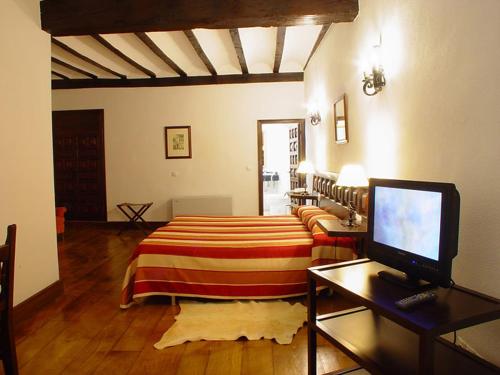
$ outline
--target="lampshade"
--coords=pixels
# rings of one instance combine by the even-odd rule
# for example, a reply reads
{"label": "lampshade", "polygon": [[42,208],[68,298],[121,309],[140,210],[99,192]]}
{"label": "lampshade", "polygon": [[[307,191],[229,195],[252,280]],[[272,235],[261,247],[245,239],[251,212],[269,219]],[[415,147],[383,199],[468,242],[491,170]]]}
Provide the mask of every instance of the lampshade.
{"label": "lampshade", "polygon": [[298,167],[296,171],[296,173],[303,174],[310,174],[315,173],[315,170],[311,162],[305,160],[300,162]]}
{"label": "lampshade", "polygon": [[356,165],[352,164],[343,166],[336,182],[336,185],[340,186],[359,187],[363,187],[368,186],[368,181],[363,168],[361,165]]}

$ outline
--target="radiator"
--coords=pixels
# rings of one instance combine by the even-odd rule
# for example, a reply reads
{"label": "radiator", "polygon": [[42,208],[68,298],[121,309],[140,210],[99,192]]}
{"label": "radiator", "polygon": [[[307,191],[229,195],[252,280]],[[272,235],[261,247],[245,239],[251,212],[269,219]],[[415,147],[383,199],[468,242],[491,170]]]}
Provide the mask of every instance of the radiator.
{"label": "radiator", "polygon": [[192,197],[184,197],[172,199],[172,219],[179,215],[213,215],[228,216],[232,215],[232,196],[194,196]]}

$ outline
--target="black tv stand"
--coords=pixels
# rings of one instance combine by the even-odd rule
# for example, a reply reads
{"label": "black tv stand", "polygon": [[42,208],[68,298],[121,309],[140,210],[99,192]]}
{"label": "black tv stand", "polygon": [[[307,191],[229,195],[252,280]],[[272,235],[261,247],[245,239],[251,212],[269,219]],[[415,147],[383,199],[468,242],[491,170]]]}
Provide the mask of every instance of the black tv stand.
{"label": "black tv stand", "polygon": [[407,274],[395,270],[387,271],[385,270],[378,272],[378,277],[381,279],[400,286],[406,289],[419,292],[420,291],[424,291],[436,287],[430,283]]}
{"label": "black tv stand", "polygon": [[[409,311],[397,308],[396,301],[409,296],[412,292],[381,279],[376,274],[381,271],[391,271],[389,267],[366,259],[308,268],[308,375],[317,375],[317,333],[323,337],[372,374],[377,375],[446,375],[467,374],[496,375],[500,374],[500,368],[464,350],[443,338],[441,335],[500,318],[500,300],[456,285],[450,288],[435,287],[437,298],[434,304],[421,304],[418,309]],[[316,297],[318,285],[327,286],[359,306],[348,310],[318,315]]]}

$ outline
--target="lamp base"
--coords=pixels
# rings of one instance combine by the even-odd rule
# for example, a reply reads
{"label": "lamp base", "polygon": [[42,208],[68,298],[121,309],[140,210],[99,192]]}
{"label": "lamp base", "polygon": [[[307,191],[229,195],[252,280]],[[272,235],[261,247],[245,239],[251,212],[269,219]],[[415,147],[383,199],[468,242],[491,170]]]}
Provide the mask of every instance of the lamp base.
{"label": "lamp base", "polygon": [[348,204],[348,215],[346,219],[341,222],[342,225],[348,227],[356,227],[360,226],[360,224],[356,222],[356,211],[355,209],[352,201],[351,200]]}
{"label": "lamp base", "polygon": [[345,226],[346,227],[357,227],[361,225],[355,221],[352,221],[347,219],[342,221],[341,220],[341,225]]}

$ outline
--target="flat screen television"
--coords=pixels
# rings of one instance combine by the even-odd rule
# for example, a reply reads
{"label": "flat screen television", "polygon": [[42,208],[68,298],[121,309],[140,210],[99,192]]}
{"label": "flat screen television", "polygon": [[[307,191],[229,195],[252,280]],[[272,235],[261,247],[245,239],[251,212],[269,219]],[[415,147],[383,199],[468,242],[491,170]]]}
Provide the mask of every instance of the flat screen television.
{"label": "flat screen television", "polygon": [[457,255],[458,244],[460,197],[455,185],[451,183],[445,183],[372,178],[369,182],[369,200],[367,257],[402,272],[381,272],[379,276],[413,289],[436,285],[448,288],[451,284],[452,259]]}

